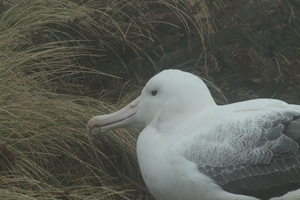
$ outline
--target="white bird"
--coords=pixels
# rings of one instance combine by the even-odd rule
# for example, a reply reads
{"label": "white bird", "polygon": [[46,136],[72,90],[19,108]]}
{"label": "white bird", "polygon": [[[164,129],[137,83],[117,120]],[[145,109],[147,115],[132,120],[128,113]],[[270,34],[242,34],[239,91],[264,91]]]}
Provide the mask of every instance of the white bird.
{"label": "white bird", "polygon": [[138,137],[137,146],[137,153],[140,169],[146,185],[153,196],[158,200],[243,200],[266,199],[283,195],[290,191],[300,188],[300,106],[288,104],[280,100],[268,99],[259,99],[219,106],[214,101],[207,87],[201,79],[194,75],[178,70],[165,70],[150,79],[144,88],[140,96],[125,107],[115,113],[93,117],[87,124],[87,131],[90,136],[123,127],[145,127]]}

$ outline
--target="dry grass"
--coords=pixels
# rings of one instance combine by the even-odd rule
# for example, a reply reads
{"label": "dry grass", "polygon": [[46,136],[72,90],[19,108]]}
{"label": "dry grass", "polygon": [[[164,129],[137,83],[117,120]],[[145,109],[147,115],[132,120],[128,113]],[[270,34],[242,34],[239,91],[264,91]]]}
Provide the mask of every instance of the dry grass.
{"label": "dry grass", "polygon": [[85,72],[103,76],[112,76],[85,67],[76,60],[88,53],[89,46],[85,46],[77,39],[67,33],[61,32],[54,28],[45,29],[45,24],[57,26],[61,23],[66,24],[67,19],[78,12],[84,14],[75,4],[69,1],[22,1],[16,2],[10,1],[9,9],[1,16],[0,55],[0,134],[0,199],[131,199],[135,195],[139,195],[144,187],[139,174],[135,153],[136,131],[104,135],[93,142],[89,141],[86,135],[85,127],[88,119],[96,114],[109,112],[116,109],[103,102],[82,95],[84,87],[78,81]]}
{"label": "dry grass", "polygon": [[[140,87],[131,88],[121,82],[119,75],[132,72],[124,61],[124,53],[111,44],[111,41],[123,41],[120,49],[127,48],[137,57],[143,55],[153,67],[148,69],[156,72],[160,70],[146,51],[142,48],[146,43],[155,39],[156,35],[146,26],[148,22],[144,21],[139,24],[117,20],[127,14],[118,7],[121,3],[125,6],[132,5],[137,11],[148,8],[145,3],[143,8],[133,6],[138,5],[138,1],[103,1],[95,0],[83,1],[53,0],[49,1],[41,0],[9,0],[0,2],[0,69],[0,199],[4,200],[13,199],[91,199],[153,199],[145,187],[140,174],[136,158],[135,147],[138,130],[120,130],[102,135],[92,141],[88,140],[85,129],[86,123],[92,116],[111,112],[123,106],[137,96],[140,91]],[[86,84],[87,80],[100,79],[116,85],[115,89],[103,90],[95,95],[98,100],[85,96],[91,90]],[[181,8],[174,6],[173,1],[157,1],[162,5],[169,6],[171,11],[181,20],[188,35],[191,34],[187,21],[188,17]],[[120,94],[120,88],[131,93],[127,95],[119,95],[118,102],[116,108],[106,101],[110,94]],[[155,23],[168,25],[177,28],[177,26],[167,22],[157,20]],[[116,68],[111,68],[111,63],[116,64]],[[139,76],[134,73],[131,77]],[[108,68],[105,63],[110,63]],[[201,31],[199,27],[199,36]]]}
{"label": "dry grass", "polygon": [[86,97],[74,96],[52,93],[39,89],[36,82],[24,78],[13,79],[2,71],[1,76],[0,120],[1,144],[0,165],[1,175],[0,184],[5,193],[0,193],[1,199],[52,199],[64,196],[76,199],[100,199],[129,198],[136,193],[136,188],[142,189],[144,187],[140,178],[135,154],[135,140],[137,132],[123,132],[105,135],[91,143],[86,136],[85,127],[87,120],[97,113],[106,113],[116,109],[102,102]]}

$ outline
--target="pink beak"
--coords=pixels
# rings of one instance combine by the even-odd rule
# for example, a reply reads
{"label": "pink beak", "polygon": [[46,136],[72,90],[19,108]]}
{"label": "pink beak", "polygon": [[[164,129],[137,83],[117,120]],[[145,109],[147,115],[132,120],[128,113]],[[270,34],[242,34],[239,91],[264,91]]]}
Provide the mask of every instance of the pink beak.
{"label": "pink beak", "polygon": [[139,101],[140,97],[138,97],[126,106],[120,110],[113,113],[104,115],[96,116],[90,119],[88,123],[86,128],[88,133],[89,138],[97,134],[106,132],[113,129],[131,127],[136,127],[140,126],[135,120],[135,115],[139,107]]}

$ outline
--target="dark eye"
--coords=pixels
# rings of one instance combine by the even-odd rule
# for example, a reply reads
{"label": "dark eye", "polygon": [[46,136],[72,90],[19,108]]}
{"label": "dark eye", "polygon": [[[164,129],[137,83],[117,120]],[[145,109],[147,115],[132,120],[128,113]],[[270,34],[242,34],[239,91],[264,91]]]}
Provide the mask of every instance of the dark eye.
{"label": "dark eye", "polygon": [[151,90],[151,95],[153,96],[157,96],[156,95],[158,91],[157,90],[153,90],[152,92]]}

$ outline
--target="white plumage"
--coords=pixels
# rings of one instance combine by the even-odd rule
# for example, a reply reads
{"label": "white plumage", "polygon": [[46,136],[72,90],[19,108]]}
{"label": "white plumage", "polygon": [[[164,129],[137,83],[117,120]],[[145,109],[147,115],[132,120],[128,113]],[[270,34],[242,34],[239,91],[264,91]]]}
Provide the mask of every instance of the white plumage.
{"label": "white plumage", "polygon": [[243,200],[266,199],[282,195],[290,191],[300,188],[300,105],[290,105],[282,101],[269,99],[261,99],[253,100],[221,106],[216,105],[207,87],[202,80],[192,74],[176,70],[165,70],[149,80],[142,92],[141,96],[119,111],[111,114],[93,117],[88,123],[87,130],[90,136],[116,128],[127,127],[145,127],[138,138],[137,147],[138,159],[143,178],[151,194],[158,200],[199,200],[215,200],[236,199]]}

